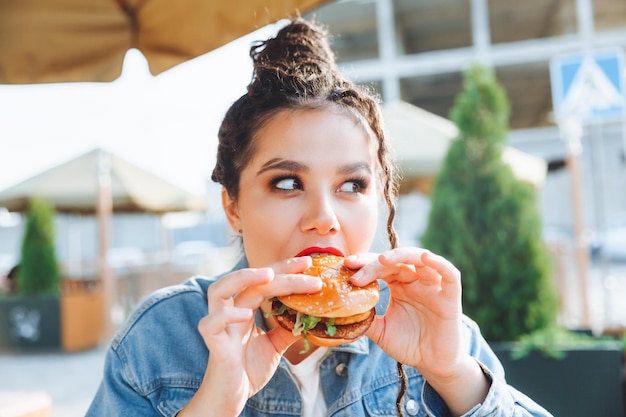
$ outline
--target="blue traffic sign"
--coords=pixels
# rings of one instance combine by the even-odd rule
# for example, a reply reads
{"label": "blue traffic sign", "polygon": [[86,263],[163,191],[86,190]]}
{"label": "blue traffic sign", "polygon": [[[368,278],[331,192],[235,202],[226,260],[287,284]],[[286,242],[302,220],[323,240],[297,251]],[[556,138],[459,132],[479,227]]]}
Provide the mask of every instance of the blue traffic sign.
{"label": "blue traffic sign", "polygon": [[624,68],[624,58],[622,50],[610,50],[589,53],[554,57],[550,64],[551,83],[554,112],[558,120],[574,117],[587,122],[620,118],[624,116],[626,107],[623,72]]}

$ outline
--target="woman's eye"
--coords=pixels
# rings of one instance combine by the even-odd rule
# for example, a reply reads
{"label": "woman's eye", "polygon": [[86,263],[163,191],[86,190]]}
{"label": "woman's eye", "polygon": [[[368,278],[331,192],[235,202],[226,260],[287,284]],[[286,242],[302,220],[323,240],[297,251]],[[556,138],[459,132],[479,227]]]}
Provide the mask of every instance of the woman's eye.
{"label": "woman's eye", "polygon": [[298,180],[294,178],[285,178],[277,180],[274,184],[274,187],[281,190],[295,190],[301,188]]}
{"label": "woman's eye", "polygon": [[340,188],[339,190],[342,192],[353,193],[357,193],[362,192],[363,188],[364,188],[363,184],[357,181],[348,181],[344,183],[343,183]]}

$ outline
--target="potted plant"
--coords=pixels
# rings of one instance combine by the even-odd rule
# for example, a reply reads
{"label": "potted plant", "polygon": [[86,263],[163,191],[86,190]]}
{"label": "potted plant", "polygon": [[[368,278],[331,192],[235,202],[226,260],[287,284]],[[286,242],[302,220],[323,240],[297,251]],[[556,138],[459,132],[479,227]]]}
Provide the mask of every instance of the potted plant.
{"label": "potted plant", "polygon": [[104,294],[97,281],[74,279],[62,279],[55,252],[54,241],[54,225],[55,209],[42,197],[36,197],[31,200],[26,215],[26,225],[22,241],[20,263],[9,272],[9,290],[7,294],[0,294],[0,349],[18,350],[33,349],[61,349],[69,352],[83,350],[97,346],[103,337],[104,321]]}
{"label": "potted plant", "polygon": [[[584,347],[577,338],[568,337],[572,332],[557,325],[558,298],[551,274],[550,258],[542,239],[542,227],[536,191],[531,184],[516,179],[511,169],[502,159],[502,151],[507,136],[510,105],[492,70],[475,65],[466,71],[463,90],[457,97],[450,116],[459,129],[459,137],[452,142],[445,160],[435,182],[427,227],[421,239],[424,246],[448,258],[458,267],[462,275],[464,312],[480,324],[484,335],[504,364],[509,383],[530,394],[555,415],[607,417],[621,415],[621,383],[614,375],[620,375],[622,352],[619,346],[592,348],[597,346],[589,337]],[[579,369],[580,375],[598,374],[601,369],[607,369],[608,374],[601,384],[598,380],[593,386],[577,377],[563,382],[564,368],[570,369],[569,360],[583,366],[587,373]],[[609,354],[611,366],[600,367],[586,355],[580,356],[574,352],[577,347],[603,355]],[[536,351],[543,337],[543,352],[559,350],[561,359]],[[598,402],[615,406],[606,412],[599,410]],[[608,389],[606,384],[613,384],[614,390]],[[525,374],[533,375],[529,380]]]}
{"label": "potted plant", "polygon": [[54,243],[54,208],[41,198],[33,198],[26,214],[26,225],[22,241],[20,263],[14,270],[15,276],[15,287],[13,293],[3,297],[0,303],[0,333],[2,337],[0,345],[6,348],[28,349],[33,348],[58,348],[60,344],[60,304],[59,293],[60,273],[55,254]]}

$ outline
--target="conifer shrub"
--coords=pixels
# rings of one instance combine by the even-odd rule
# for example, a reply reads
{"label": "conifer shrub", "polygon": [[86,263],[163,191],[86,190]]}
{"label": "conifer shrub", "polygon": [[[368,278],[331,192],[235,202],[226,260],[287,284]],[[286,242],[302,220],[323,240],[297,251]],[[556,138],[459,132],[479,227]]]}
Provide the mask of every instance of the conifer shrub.
{"label": "conifer shrub", "polygon": [[22,242],[18,278],[18,292],[25,295],[48,294],[58,294],[59,290],[60,274],[54,247],[54,222],[55,210],[46,200],[40,197],[32,198],[26,216],[26,225]]}
{"label": "conifer shrub", "polygon": [[435,182],[427,227],[421,239],[423,246],[449,259],[461,271],[463,290],[463,307],[466,314],[478,322],[486,339],[491,342],[515,341],[521,336],[554,324],[557,316],[557,296],[552,280],[549,254],[542,240],[542,227],[536,190],[531,184],[518,180],[509,166],[502,161],[502,152],[507,136],[510,107],[507,96],[490,69],[474,65],[464,73],[463,91],[457,96],[450,115],[460,132],[451,145]]}

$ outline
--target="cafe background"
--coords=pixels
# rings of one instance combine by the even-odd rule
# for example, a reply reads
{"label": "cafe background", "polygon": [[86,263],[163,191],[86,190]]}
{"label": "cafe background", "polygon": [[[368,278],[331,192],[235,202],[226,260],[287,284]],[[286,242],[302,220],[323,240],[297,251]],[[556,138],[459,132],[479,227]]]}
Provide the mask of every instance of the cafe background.
{"label": "cafe background", "polygon": [[[626,3],[609,0],[531,0],[523,2],[500,0],[344,0],[332,1],[311,12],[335,34],[333,44],[342,68],[356,81],[375,86],[387,107],[401,102],[426,111],[440,134],[432,145],[437,146],[454,134],[446,120],[455,97],[462,89],[463,70],[476,61],[492,66],[512,105],[508,146],[529,156],[541,174],[534,180],[539,192],[545,239],[554,260],[555,284],[560,288],[562,322],[572,327],[592,327],[595,331],[620,330],[626,326],[626,308],[620,298],[626,289],[626,137],[623,115],[582,122],[579,148],[572,149],[554,107],[553,89],[554,63],[562,59],[607,51],[620,58],[626,44]],[[275,25],[153,77],[148,73],[147,64],[135,49],[127,54],[123,77],[110,83],[87,83],[32,86],[0,85],[0,108],[7,117],[0,117],[0,191],[95,148],[102,148],[207,198],[208,209],[192,213],[112,213],[107,262],[115,295],[110,318],[117,326],[146,294],[161,286],[180,281],[193,274],[211,274],[231,265],[238,253],[219,206],[219,188],[208,179],[215,151],[215,134],[219,120],[229,103],[241,94],[250,75],[246,49],[252,40],[264,38],[281,24]],[[59,213],[56,217],[55,247],[66,278],[96,279],[99,248],[98,218],[85,214]],[[433,172],[415,176],[401,196],[397,222],[401,244],[419,244],[430,206],[428,192]],[[19,248],[25,224],[21,214],[0,210],[0,278],[19,261]],[[623,66],[616,80],[604,73],[623,103]],[[98,119],[90,114],[103,99],[117,101],[106,104]],[[73,98],[74,107],[53,100],[61,94]],[[38,123],[49,129],[45,135],[34,131]],[[421,138],[418,124],[414,125],[416,141]],[[54,117],[79,128],[50,121]],[[65,137],[75,136],[75,141],[65,146]],[[575,155],[577,170],[572,170],[571,157]],[[206,76],[220,67],[220,76]],[[110,132],[107,125],[124,127]],[[140,114],[136,109],[144,107],[149,114]],[[429,146],[420,141],[418,151]],[[20,130],[31,136],[21,138]]]}
{"label": "cafe background", "polygon": [[[309,15],[328,25],[341,66],[354,80],[377,87],[386,106],[402,101],[445,119],[461,87],[463,70],[473,61],[492,65],[511,102],[509,146],[546,162],[546,174],[539,187],[545,238],[552,249],[560,272],[560,284],[569,290],[563,306],[565,319],[575,326],[596,320],[596,326],[623,327],[626,318],[611,310],[618,303],[611,299],[610,287],[624,285],[622,266],[626,258],[626,193],[623,185],[626,178],[625,136],[622,117],[610,117],[583,124],[578,172],[572,172],[565,163],[571,153],[554,112],[550,65],[559,57],[601,51],[622,53],[626,42],[626,4],[605,0],[530,1],[521,3],[500,0],[440,1],[377,0],[332,2],[312,10]],[[214,155],[215,133],[222,109],[211,103],[208,86],[203,86],[202,75],[236,55],[222,48],[156,77],[149,76],[136,50],[128,54],[128,74],[109,85],[111,89],[126,87],[140,97],[135,105],[146,101],[146,91],[152,87],[163,110],[171,113],[161,129],[171,136],[171,121],[193,127],[182,131],[186,153],[176,149],[166,137],[137,138],[134,146],[116,130],[115,137],[80,138],[81,145],[68,146],[65,152],[54,148],[54,140],[41,145],[52,158],[34,167],[10,170],[8,161],[2,164],[4,189],[62,161],[75,157],[99,145],[142,167],[164,175],[173,182],[208,197],[210,207],[206,212],[180,215],[115,214],[111,223],[110,264],[119,275],[134,273],[154,263],[166,262],[183,268],[183,275],[194,272],[209,273],[223,266],[212,259],[229,259],[219,255],[232,241],[219,209],[219,190],[208,178]],[[89,275],[98,254],[97,218],[70,214],[57,216],[57,256],[69,275]],[[401,199],[398,223],[402,244],[418,244],[429,208],[428,193],[418,188],[406,190]],[[23,223],[19,215],[0,211],[0,277],[17,263]],[[579,266],[577,247],[584,245],[592,273],[585,280],[596,280],[606,291],[596,296],[606,307],[599,317],[586,317],[580,305],[584,298],[574,269]],[[206,125],[190,122],[190,112],[196,119],[203,119],[190,90],[185,90],[188,106],[181,104],[182,97],[173,97],[179,105],[168,108],[163,104],[176,82],[184,79],[197,79],[198,88],[212,113]],[[224,108],[239,95],[246,81],[236,81],[249,71],[243,68],[232,74],[232,91],[223,99],[213,98]],[[158,126],[158,115],[122,117],[120,121],[134,137],[133,120],[145,128],[147,122]],[[231,45],[241,56],[236,67],[248,67],[245,50],[254,37],[249,36]],[[3,97],[31,94],[34,86],[4,85]],[[9,144],[16,129],[5,120],[0,122],[3,143]],[[203,158],[190,160],[187,178],[180,167],[193,152]],[[59,91],[65,85],[72,94],[70,84],[51,85]],[[16,153],[23,152],[18,139],[14,140]],[[259,31],[260,38],[278,26]],[[419,142],[420,149],[429,145]]]}

